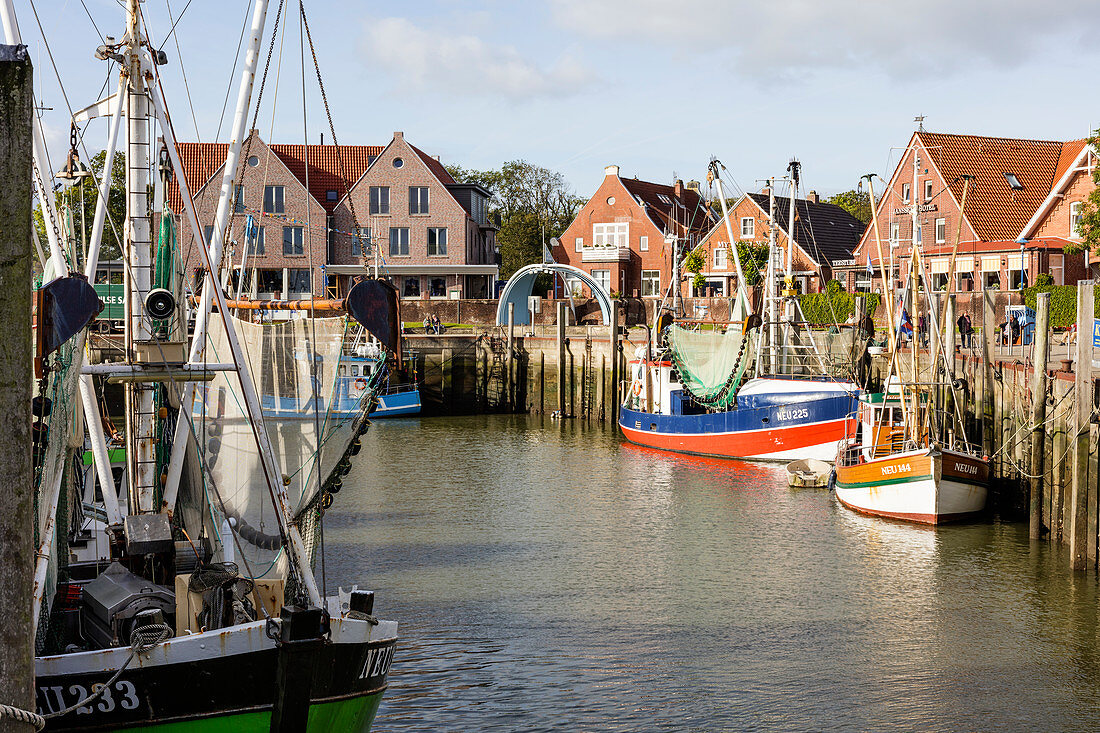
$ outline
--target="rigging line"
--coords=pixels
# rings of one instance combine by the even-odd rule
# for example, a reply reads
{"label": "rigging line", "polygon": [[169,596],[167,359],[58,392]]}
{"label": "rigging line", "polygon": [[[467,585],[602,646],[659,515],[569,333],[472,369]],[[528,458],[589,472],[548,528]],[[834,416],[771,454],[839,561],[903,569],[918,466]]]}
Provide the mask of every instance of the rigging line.
{"label": "rigging line", "polygon": [[84,0],[80,0],[81,4],[83,7],[96,32],[99,36],[101,41],[105,43],[105,39],[102,33],[99,29],[94,20]]}
{"label": "rigging line", "polygon": [[[305,40],[304,35],[305,13],[303,0],[299,0],[299,19],[300,55],[302,101],[302,113],[305,167],[305,189],[309,192],[309,154],[308,131],[308,110],[306,93]],[[320,449],[321,435],[317,369],[315,351],[310,354],[310,367],[311,389],[314,395],[313,403],[314,425],[318,449],[315,458],[315,466],[318,494],[323,492],[321,473],[321,454]],[[316,347],[316,319],[313,277],[312,245],[307,248],[307,263],[310,275],[310,324],[314,350]],[[320,552],[322,583],[322,598],[327,597],[327,582],[325,556],[324,527],[324,514],[320,513],[317,519],[320,542]],[[307,206],[307,226],[311,227],[312,208]],[[303,247],[306,239],[303,234]],[[312,42],[310,46],[313,51]]]}
{"label": "rigging line", "polygon": [[229,81],[221,112],[219,118],[218,126],[213,141],[216,142],[220,139],[220,132],[223,124],[228,103],[234,85],[233,83],[235,76],[236,67],[240,58],[240,52],[247,29],[250,25],[249,21],[252,2],[246,3],[244,20],[242,26],[237,48],[229,77]]}
{"label": "rigging line", "polygon": [[178,40],[174,33],[178,20],[182,18],[188,7],[190,6],[191,0],[189,0],[177,20],[172,21],[172,10],[170,4],[170,0],[166,0],[166,5],[170,20],[172,24],[170,31],[164,42],[166,43],[169,37],[173,39],[179,60],[184,87],[196,133],[196,141],[201,143],[201,137],[194,108],[184,65],[183,56]]}

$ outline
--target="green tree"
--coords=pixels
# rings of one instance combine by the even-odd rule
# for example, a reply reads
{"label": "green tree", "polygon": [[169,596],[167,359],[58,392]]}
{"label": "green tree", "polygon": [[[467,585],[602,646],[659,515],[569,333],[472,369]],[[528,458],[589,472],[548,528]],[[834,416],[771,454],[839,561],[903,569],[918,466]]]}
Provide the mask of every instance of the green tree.
{"label": "green tree", "polygon": [[[92,158],[90,168],[96,173],[95,178],[90,176],[73,185],[55,192],[55,208],[60,219],[65,206],[71,208],[76,240],[76,249],[84,255],[84,243],[90,240],[98,197],[98,188],[94,181],[102,177],[106,154],[104,150]],[[104,225],[100,256],[100,260],[112,260],[121,258],[122,246],[117,234],[124,237],[123,229],[126,211],[125,178],[126,173],[125,154],[119,151],[115,155],[112,165],[111,184],[108,195],[107,216]],[[34,212],[34,222],[44,249],[47,249],[47,235],[42,209],[39,205]]]}
{"label": "green tree", "polygon": [[568,227],[585,200],[575,194],[562,174],[533,164],[524,160],[515,160],[504,163],[500,170],[482,171],[453,166],[446,168],[457,182],[480,184],[494,193],[490,203],[490,215],[499,215],[502,226],[497,238],[501,256],[501,278],[507,278],[522,266],[542,261],[542,246],[552,238],[557,237]]}
{"label": "green tree", "polygon": [[[1088,251],[1094,253],[1100,251],[1100,186],[1092,191],[1084,202],[1081,213],[1081,218],[1078,228],[1078,232],[1081,236],[1079,243],[1075,242],[1064,247],[1066,253],[1073,254]],[[1094,147],[1100,146],[1100,128],[1094,132],[1093,136],[1088,139],[1088,143]],[[1094,182],[1100,185],[1100,168],[1096,168],[1092,174]]]}
{"label": "green tree", "polygon": [[759,243],[740,240],[737,244],[737,252],[745,279],[745,287],[752,287],[760,283],[763,278],[762,270],[767,268],[769,247],[767,243]]}
{"label": "green tree", "polygon": [[826,199],[825,203],[837,205],[864,223],[870,222],[872,215],[869,193],[863,191],[849,190],[835,195]]}

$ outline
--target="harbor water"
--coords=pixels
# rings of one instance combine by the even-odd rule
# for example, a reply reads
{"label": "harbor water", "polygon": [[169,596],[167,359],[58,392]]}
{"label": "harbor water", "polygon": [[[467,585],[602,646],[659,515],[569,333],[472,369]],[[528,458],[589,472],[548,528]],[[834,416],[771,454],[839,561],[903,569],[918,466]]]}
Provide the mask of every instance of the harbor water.
{"label": "harbor water", "polygon": [[1090,573],[1067,574],[1060,546],[1027,540],[1027,524],[989,520],[935,529],[862,517],[843,509],[826,490],[790,490],[782,467],[664,454],[625,445],[609,427],[523,415],[483,416],[377,421],[325,522],[328,586],[357,584],[377,591],[376,614],[401,623],[401,637],[375,731],[403,731],[1034,730],[1094,730],[1100,715],[1100,636],[1096,579]]}

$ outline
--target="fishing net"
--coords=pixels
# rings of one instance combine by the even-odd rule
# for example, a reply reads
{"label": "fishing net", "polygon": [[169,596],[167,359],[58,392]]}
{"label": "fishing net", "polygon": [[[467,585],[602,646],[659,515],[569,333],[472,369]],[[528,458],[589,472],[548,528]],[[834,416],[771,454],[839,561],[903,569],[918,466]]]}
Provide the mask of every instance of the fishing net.
{"label": "fishing net", "polygon": [[[338,417],[328,411],[337,392],[337,375],[345,333],[344,318],[299,318],[272,323],[253,323],[234,318],[233,324],[262,403],[264,422],[282,475],[274,479],[285,484],[292,513],[299,516],[315,503],[320,490],[355,435],[354,417]],[[287,565],[263,467],[236,374],[219,371],[213,380],[200,387],[193,414],[212,480],[224,505],[224,513],[233,523],[254,577],[286,577]],[[231,353],[221,320],[215,316],[210,329],[208,362],[228,362]],[[304,538],[311,557],[315,543],[312,531]],[[223,547],[231,538],[220,537]],[[214,532],[223,531],[216,521]]]}
{"label": "fishing net", "polygon": [[682,387],[701,403],[715,407],[727,407],[734,403],[737,389],[754,354],[752,334],[746,339],[739,324],[731,324],[724,333],[708,330],[691,330],[672,325],[664,332],[670,358],[678,373]]}

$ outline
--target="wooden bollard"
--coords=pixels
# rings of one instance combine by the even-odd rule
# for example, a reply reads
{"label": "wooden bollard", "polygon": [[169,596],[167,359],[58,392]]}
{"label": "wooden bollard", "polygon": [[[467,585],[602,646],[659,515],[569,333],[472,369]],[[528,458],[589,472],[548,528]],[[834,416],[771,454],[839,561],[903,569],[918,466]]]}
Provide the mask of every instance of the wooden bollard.
{"label": "wooden bollard", "polygon": [[565,302],[559,302],[557,313],[557,346],[558,350],[557,369],[558,408],[559,416],[564,417],[566,413],[565,357],[565,339],[566,307]]}
{"label": "wooden bollard", "polygon": [[[1073,446],[1070,550],[1072,569],[1085,570],[1089,559],[1089,545],[1095,546],[1095,536],[1090,544],[1088,537],[1089,521],[1088,483],[1089,446],[1090,440],[1089,425],[1092,409],[1092,391],[1091,374],[1092,344],[1091,335],[1094,316],[1094,286],[1091,280],[1078,282],[1077,303],[1077,346],[1076,350],[1074,395]],[[1091,554],[1095,559],[1095,548]]]}
{"label": "wooden bollard", "polygon": [[1036,325],[1034,333],[1034,342],[1031,387],[1031,441],[1029,521],[1029,538],[1034,539],[1040,538],[1044,529],[1043,520],[1043,491],[1045,432],[1047,382],[1047,365],[1049,349],[1049,315],[1050,293],[1038,293],[1036,308]]}

